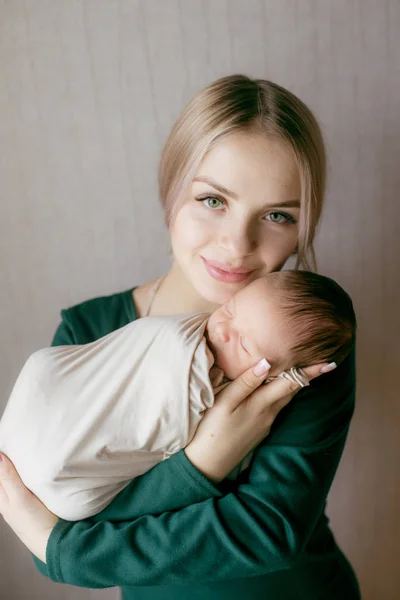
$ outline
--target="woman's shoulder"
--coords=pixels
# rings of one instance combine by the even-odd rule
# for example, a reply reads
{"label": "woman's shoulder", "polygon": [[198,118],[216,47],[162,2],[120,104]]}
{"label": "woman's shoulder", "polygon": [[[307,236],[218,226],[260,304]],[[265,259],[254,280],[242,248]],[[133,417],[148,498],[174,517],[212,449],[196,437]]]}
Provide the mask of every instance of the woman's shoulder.
{"label": "woman's shoulder", "polygon": [[137,318],[135,306],[133,299],[133,288],[108,295],[104,295],[89,299],[65,309],[61,310],[61,322],[55,334],[52,342],[52,346],[75,344],[83,344],[91,342],[129,323]]}

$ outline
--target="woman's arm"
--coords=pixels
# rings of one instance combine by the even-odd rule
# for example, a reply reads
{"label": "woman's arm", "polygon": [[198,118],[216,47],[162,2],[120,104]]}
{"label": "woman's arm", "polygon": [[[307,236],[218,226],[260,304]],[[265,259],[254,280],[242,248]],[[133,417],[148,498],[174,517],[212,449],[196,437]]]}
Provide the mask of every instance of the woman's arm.
{"label": "woman's arm", "polygon": [[185,457],[183,450],[135,480],[101,513],[93,518],[73,523],[60,520],[50,536],[46,554],[49,577],[55,581],[95,588],[129,585],[151,585],[184,584],[196,581],[213,581],[257,575],[288,568],[308,555],[307,544],[324,509],[327,495],[340,460],[354,408],[354,353],[342,366],[301,392],[278,417],[270,436],[257,448],[247,481],[240,483],[235,490],[227,493],[207,482]]}
{"label": "woman's arm", "polygon": [[[151,514],[159,514],[164,512],[181,508],[214,496],[222,496],[221,492],[199,471],[191,464],[182,450],[143,475],[134,479],[102,512],[94,516],[91,520],[124,520]],[[52,346],[70,345],[82,342],[76,336],[74,332],[78,329],[81,336],[86,334],[91,337],[97,332],[86,331],[89,321],[85,318],[79,319],[79,314],[75,311],[72,322],[70,310],[62,310],[62,320],[57,329],[52,341]],[[42,575],[49,576],[47,565],[32,554],[33,559],[37,568]],[[163,472],[158,476],[158,470]],[[61,520],[57,526],[61,527]],[[171,487],[171,482],[175,483]],[[153,493],[156,488],[157,493]]]}

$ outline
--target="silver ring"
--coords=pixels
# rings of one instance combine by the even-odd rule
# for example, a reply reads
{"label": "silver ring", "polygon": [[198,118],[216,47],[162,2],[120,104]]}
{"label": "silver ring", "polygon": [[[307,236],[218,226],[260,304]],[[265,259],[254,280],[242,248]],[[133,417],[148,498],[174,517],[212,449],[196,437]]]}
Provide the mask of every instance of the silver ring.
{"label": "silver ring", "polygon": [[294,367],[286,371],[284,371],[277,376],[288,380],[298,385],[302,388],[310,385],[310,382],[305,372],[301,369],[295,368]]}

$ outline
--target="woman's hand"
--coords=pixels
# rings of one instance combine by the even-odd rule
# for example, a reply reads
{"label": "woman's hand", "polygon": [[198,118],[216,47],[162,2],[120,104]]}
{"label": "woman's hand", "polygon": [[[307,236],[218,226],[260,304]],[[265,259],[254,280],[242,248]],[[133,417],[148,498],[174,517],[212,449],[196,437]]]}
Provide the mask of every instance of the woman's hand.
{"label": "woman's hand", "polygon": [[[191,463],[211,481],[216,483],[224,479],[243,458],[269,434],[271,427],[279,411],[288,404],[301,387],[286,379],[278,377],[266,385],[258,387],[268,376],[268,371],[257,377],[251,367],[217,394],[214,405],[206,411],[196,431],[195,435],[184,451]],[[336,367],[322,363],[302,369],[310,380]]]}
{"label": "woman's hand", "polygon": [[57,516],[48,510],[42,502],[24,485],[13,464],[4,454],[0,454],[0,512],[6,522],[29,550],[43,562],[46,563],[46,546],[51,533],[58,520]]}

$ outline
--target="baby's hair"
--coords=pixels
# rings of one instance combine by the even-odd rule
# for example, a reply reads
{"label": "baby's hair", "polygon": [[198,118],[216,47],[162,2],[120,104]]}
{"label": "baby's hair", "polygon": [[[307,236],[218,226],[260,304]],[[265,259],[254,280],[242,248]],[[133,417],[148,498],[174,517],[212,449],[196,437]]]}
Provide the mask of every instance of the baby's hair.
{"label": "baby's hair", "polygon": [[279,311],[284,315],[289,334],[292,338],[293,342],[289,351],[285,356],[285,369],[292,367],[300,368],[323,362],[334,362],[338,365],[348,356],[355,342],[356,328],[356,318],[351,298],[340,285],[331,278],[307,271],[295,270],[288,270],[270,274],[268,278],[271,284],[279,292]]}

